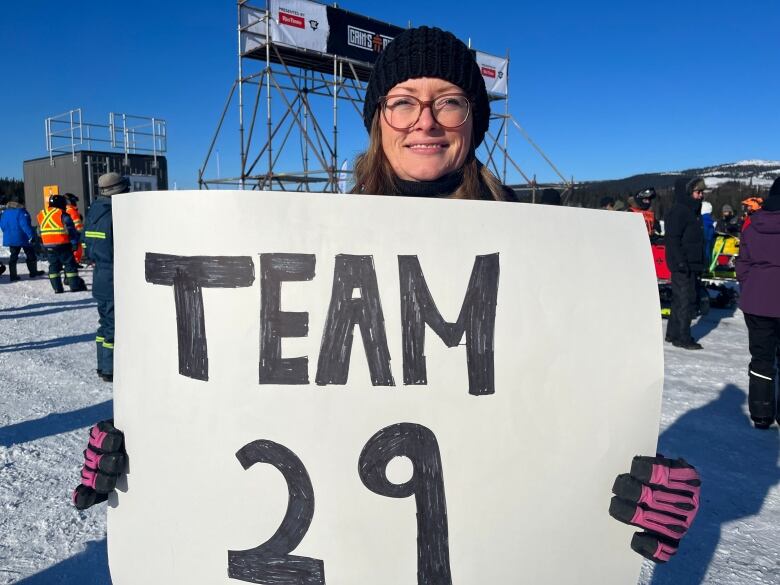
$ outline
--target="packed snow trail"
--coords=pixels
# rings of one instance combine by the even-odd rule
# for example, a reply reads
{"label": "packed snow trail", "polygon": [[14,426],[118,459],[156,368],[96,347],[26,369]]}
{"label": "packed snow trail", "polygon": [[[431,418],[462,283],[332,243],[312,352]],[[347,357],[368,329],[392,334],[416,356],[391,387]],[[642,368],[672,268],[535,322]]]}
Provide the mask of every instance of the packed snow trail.
{"label": "packed snow trail", "polygon": [[[70,503],[70,493],[77,483],[89,425],[112,414],[112,386],[95,376],[95,333],[98,315],[90,292],[54,295],[45,277],[30,281],[22,267],[22,281],[10,284],[7,275],[0,277],[0,556],[0,584],[110,585],[106,552],[104,505],[80,513]],[[669,456],[683,456],[700,470],[704,482],[701,511],[677,556],[669,564],[655,568],[648,562],[643,567],[640,585],[777,585],[780,581],[780,442],[776,426],[767,432],[752,429],[747,414],[747,333],[740,311],[714,310],[694,326],[694,336],[701,339],[704,351],[687,351],[665,344],[666,374],[659,451]],[[627,348],[625,355],[611,356],[615,363],[628,364],[642,358]],[[605,494],[605,514],[609,503],[610,494]],[[86,270],[85,278],[89,284],[92,272]]]}

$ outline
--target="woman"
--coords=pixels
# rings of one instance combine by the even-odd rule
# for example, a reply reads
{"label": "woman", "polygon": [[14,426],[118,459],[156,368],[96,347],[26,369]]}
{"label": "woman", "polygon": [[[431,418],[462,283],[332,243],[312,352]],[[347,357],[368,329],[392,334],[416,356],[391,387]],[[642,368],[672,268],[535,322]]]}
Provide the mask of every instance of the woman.
{"label": "woman", "polygon": [[750,216],[750,225],[743,230],[736,266],[737,277],[741,286],[740,307],[743,312],[748,329],[751,360],[749,366],[749,409],[751,418],[756,429],[768,429],[776,419],[780,425],[780,415],[777,411],[776,390],[776,357],[780,351],[780,179],[776,179],[762,208]]}
{"label": "woman", "polygon": [[[485,84],[472,52],[452,34],[436,28],[421,27],[404,31],[388,45],[377,61],[367,88],[363,116],[370,137],[368,149],[358,157],[355,169],[356,193],[467,199],[510,200],[514,196],[475,158],[475,151],[483,139],[488,127],[490,111]],[[615,495],[610,506],[610,513],[620,520],[649,530],[634,534],[632,549],[657,562],[665,562],[676,552],[679,541],[691,524],[698,508],[700,480],[696,471],[682,460],[673,461],[662,457],[635,457],[630,472],[618,477],[613,488]],[[123,464],[114,460],[95,460],[101,456],[113,456],[121,444],[121,434],[107,421],[92,428],[82,484],[73,494],[76,507],[86,507],[104,499]]]}

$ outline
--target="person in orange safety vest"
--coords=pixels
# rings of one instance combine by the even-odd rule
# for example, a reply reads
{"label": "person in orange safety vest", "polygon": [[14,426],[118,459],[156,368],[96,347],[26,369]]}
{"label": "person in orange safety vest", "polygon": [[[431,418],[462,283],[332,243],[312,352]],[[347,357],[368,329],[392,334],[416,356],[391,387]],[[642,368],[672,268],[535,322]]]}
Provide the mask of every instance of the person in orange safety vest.
{"label": "person in orange safety vest", "polygon": [[42,243],[47,253],[49,264],[49,279],[56,294],[64,292],[63,284],[60,277],[60,271],[64,269],[66,281],[71,291],[76,292],[86,290],[86,286],[82,278],[78,274],[78,267],[72,253],[79,246],[79,234],[72,219],[66,212],[67,199],[62,195],[50,195],[48,202],[48,207],[40,211],[37,216]]}
{"label": "person in orange safety vest", "polygon": [[77,248],[73,253],[76,263],[80,265],[83,255],[84,250],[83,235],[84,226],[82,217],[78,209],[78,203],[79,199],[74,193],[64,193],[67,200],[66,211],[73,221],[75,228],[79,234],[79,244]]}
{"label": "person in orange safety vest", "polygon": [[632,197],[629,198],[629,212],[642,213],[646,226],[648,236],[652,239],[656,236],[660,235],[660,226],[651,207],[652,201],[656,196],[656,192],[653,186],[642,190]]}

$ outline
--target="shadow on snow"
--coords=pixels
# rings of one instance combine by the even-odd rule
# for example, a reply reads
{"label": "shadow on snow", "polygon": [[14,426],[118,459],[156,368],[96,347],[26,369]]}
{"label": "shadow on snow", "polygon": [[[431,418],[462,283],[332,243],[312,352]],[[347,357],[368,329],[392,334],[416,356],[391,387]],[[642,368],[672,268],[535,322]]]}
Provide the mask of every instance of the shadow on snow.
{"label": "shadow on snow", "polygon": [[111,585],[107,557],[107,542],[105,538],[99,541],[91,541],[86,543],[86,550],[31,576],[17,582],[17,585]]}
{"label": "shadow on snow", "polygon": [[61,337],[52,339],[18,343],[5,346],[0,346],[0,354],[5,353],[9,353],[23,351],[37,351],[60,347],[67,345],[95,341],[95,333],[85,334]]}
{"label": "shadow on snow", "polygon": [[23,443],[90,426],[101,420],[113,418],[113,401],[109,400],[104,402],[77,410],[64,413],[55,413],[36,419],[10,425],[0,428],[0,446],[9,447],[15,444]]}
{"label": "shadow on snow", "polygon": [[777,427],[764,431],[755,430],[742,410],[746,400],[746,392],[734,384],[727,384],[717,398],[704,406],[687,412],[662,433],[659,439],[659,452],[672,457],[682,456],[699,470],[702,477],[702,497],[700,510],[689,533],[684,539],[676,556],[668,564],[655,566],[651,585],[697,585],[703,583],[707,570],[719,543],[724,524],[751,517],[758,514],[770,489],[780,482],[780,469],[777,464],[780,445]]}
{"label": "shadow on snow", "polygon": [[35,317],[58,313],[62,312],[87,308],[95,308],[98,306],[92,297],[70,301],[37,303],[23,306],[4,308],[0,309],[0,320],[14,319],[18,319],[26,317]]}

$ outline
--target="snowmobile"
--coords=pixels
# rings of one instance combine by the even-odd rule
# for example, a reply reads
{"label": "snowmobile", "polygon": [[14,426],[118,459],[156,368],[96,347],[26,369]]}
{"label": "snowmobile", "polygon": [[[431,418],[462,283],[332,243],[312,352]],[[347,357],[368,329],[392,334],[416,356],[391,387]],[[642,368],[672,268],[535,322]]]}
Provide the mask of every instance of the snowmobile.
{"label": "snowmobile", "polygon": [[[697,301],[693,317],[706,315],[711,308],[731,308],[736,306],[738,295],[738,286],[734,272],[734,266],[736,255],[732,255],[724,261],[719,259],[725,255],[725,244],[718,248],[717,242],[713,251],[713,263],[724,262],[724,266],[731,265],[731,272],[733,276],[727,277],[725,271],[718,271],[719,276],[715,278],[709,277],[705,274],[697,288]],[[671,273],[666,262],[665,246],[661,238],[657,238],[651,243],[661,305],[661,315],[665,318],[669,317],[671,310],[672,293],[671,282]],[[727,250],[734,250],[732,242]],[[738,239],[736,245],[738,250]],[[733,236],[726,236],[735,239]],[[710,267],[712,271],[712,262]]]}

